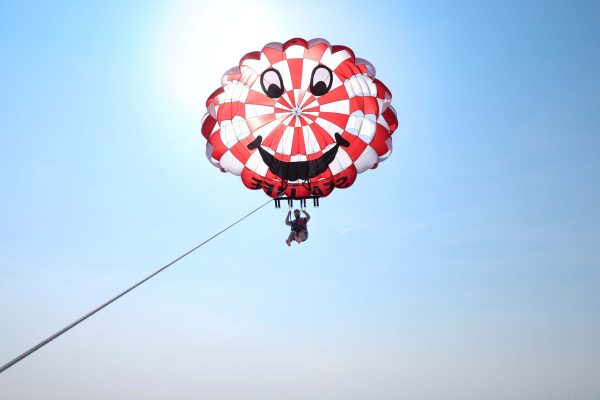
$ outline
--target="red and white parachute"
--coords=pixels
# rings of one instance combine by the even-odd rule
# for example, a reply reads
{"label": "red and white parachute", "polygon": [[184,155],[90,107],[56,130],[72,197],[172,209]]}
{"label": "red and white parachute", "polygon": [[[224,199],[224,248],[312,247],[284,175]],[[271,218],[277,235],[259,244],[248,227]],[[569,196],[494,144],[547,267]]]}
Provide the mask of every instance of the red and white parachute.
{"label": "red and white parachute", "polygon": [[324,39],[307,40],[295,38],[283,43],[269,43],[260,51],[252,52],[242,57],[238,66],[227,71],[222,78],[222,85],[206,101],[207,111],[202,124],[202,133],[207,141],[206,154],[211,163],[222,171],[240,175],[244,184],[251,189],[262,189],[273,198],[283,192],[288,198],[319,197],[327,196],[335,188],[346,188],[353,184],[358,173],[375,167],[392,153],[392,136],[397,127],[397,116],[391,104],[391,94],[384,84],[375,78],[375,68],[365,60],[355,57],[351,49],[343,46],[331,45]]}

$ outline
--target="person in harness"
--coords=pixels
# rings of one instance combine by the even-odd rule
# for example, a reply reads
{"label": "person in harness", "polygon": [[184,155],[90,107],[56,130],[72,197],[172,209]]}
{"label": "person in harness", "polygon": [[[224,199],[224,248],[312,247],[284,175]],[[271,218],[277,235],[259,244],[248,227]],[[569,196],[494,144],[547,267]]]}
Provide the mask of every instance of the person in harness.
{"label": "person in harness", "polygon": [[294,220],[291,219],[291,211],[289,211],[286,217],[285,224],[291,227],[291,231],[286,241],[287,246],[291,246],[291,242],[294,240],[299,244],[304,241],[307,240],[308,236],[307,224],[310,219],[310,215],[304,210],[302,211],[306,217],[300,217],[300,212],[297,208],[294,212]]}

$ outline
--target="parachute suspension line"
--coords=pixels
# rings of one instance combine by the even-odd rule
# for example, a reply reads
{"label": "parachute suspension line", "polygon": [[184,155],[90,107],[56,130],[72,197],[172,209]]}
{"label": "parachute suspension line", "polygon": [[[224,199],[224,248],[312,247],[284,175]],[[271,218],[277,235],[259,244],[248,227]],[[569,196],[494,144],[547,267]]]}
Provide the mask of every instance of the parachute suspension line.
{"label": "parachute suspension line", "polygon": [[81,317],[28,350],[0,367],[0,373],[5,371],[17,363],[30,355],[63,334],[117,300],[166,269],[190,254],[210,241],[223,233],[264,207],[272,201],[279,198],[283,194],[283,190],[274,198],[270,199],[266,202],[248,213],[236,221],[212,236],[196,246],[165,265],[146,277],[120,293],[96,308]]}

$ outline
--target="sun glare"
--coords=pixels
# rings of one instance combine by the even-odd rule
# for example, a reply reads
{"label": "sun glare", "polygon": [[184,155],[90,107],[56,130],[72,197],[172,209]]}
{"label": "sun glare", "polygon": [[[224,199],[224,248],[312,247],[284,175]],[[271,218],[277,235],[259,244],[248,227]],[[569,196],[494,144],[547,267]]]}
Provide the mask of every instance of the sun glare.
{"label": "sun glare", "polygon": [[233,1],[222,2],[217,1],[208,3],[187,2],[171,4],[157,14],[156,38],[153,45],[155,71],[158,91],[173,101],[180,102],[183,107],[197,109],[220,84],[221,77],[225,71],[236,65],[245,53],[261,49],[263,45],[271,41],[283,41],[287,39],[280,36],[276,17],[265,11],[273,8],[266,4],[259,5]]}

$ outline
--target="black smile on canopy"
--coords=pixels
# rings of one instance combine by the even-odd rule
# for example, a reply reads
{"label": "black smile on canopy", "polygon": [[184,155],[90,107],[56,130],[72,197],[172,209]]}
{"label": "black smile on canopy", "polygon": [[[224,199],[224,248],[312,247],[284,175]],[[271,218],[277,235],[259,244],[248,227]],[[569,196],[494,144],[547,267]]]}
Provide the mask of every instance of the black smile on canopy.
{"label": "black smile on canopy", "polygon": [[317,159],[309,161],[289,162],[280,161],[273,155],[268,152],[261,146],[262,138],[260,135],[246,147],[250,150],[258,149],[262,159],[272,173],[286,180],[291,181],[301,180],[306,181],[317,176],[326,171],[330,163],[335,159],[339,147],[347,147],[351,144],[338,133],[335,133],[335,138],[336,144],[329,150]]}

